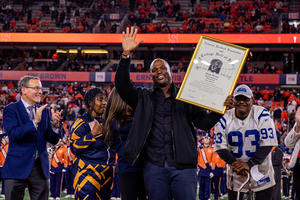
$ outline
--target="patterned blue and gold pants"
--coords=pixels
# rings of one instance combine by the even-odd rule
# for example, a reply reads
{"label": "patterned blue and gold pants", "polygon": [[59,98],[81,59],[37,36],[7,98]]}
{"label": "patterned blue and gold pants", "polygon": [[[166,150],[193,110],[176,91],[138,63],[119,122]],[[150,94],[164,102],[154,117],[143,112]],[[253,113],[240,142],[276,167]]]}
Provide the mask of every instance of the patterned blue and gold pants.
{"label": "patterned blue and gold pants", "polygon": [[79,159],[74,162],[75,165],[73,170],[77,170],[74,179],[73,186],[75,190],[75,200],[110,200],[112,191],[113,184],[114,166],[102,165],[89,162],[88,163],[80,159]]}

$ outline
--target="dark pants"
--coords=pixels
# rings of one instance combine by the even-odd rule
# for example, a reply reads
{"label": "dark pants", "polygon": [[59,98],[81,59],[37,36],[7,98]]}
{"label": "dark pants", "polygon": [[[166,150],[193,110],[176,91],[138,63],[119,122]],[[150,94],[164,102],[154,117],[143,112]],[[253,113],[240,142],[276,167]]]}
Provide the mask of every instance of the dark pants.
{"label": "dark pants", "polygon": [[8,200],[19,200],[24,198],[24,192],[26,187],[28,187],[30,198],[32,200],[48,200],[49,194],[49,190],[48,181],[44,177],[40,160],[38,160],[38,161],[34,163],[32,170],[29,176],[25,179],[5,179],[5,199]]}
{"label": "dark pants", "polygon": [[221,184],[220,188],[222,195],[225,195],[227,192],[227,186],[226,185],[227,177],[226,173],[223,173],[223,177],[221,179]]}
{"label": "dark pants", "polygon": [[[118,179],[118,173],[115,173],[113,178],[113,182],[112,197],[120,198],[118,197],[120,197],[120,193]],[[123,200],[123,197],[122,198]]]}
{"label": "dark pants", "polygon": [[214,193],[214,199],[218,200],[217,199],[219,198],[220,192],[220,186],[221,178],[223,177],[218,176],[214,176],[212,179],[213,184],[214,186],[214,190],[213,195]]}
{"label": "dark pants", "polygon": [[72,165],[69,165],[65,173],[66,181],[66,183],[67,195],[74,194],[73,182],[74,178],[72,172],[72,167],[73,169]]}
{"label": "dark pants", "polygon": [[296,193],[296,199],[300,200],[298,199],[300,199],[300,165],[299,161],[300,159],[297,159],[297,161],[293,169],[293,177],[294,185],[293,183]]}
{"label": "dark pants", "polygon": [[288,197],[289,195],[290,183],[290,179],[285,177],[283,179],[282,177],[283,187],[282,185],[283,189],[283,196],[284,196]]}
{"label": "dark pants", "polygon": [[1,166],[0,173],[0,179],[2,183],[2,189],[1,194],[3,195],[5,191],[5,188],[4,179],[2,179],[2,168]]}
{"label": "dark pants", "polygon": [[56,173],[52,174],[51,172],[50,177],[50,189],[51,197],[57,198],[58,196],[60,199],[60,195],[62,182],[63,173]]}
{"label": "dark pants", "polygon": [[[272,199],[273,191],[273,187],[269,187],[271,188],[268,188],[264,190],[257,192],[255,192],[255,200],[270,200]],[[228,189],[228,200],[236,200],[237,198],[237,192],[235,191],[231,191],[233,190]],[[241,192],[240,195],[240,200],[243,200],[243,194],[245,194]]]}
{"label": "dark pants", "polygon": [[149,200],[161,200],[159,199],[168,200],[172,199],[177,200],[196,200],[197,177],[196,168],[190,169],[186,169],[178,170],[174,167],[170,167],[166,161],[164,162],[164,166],[160,167],[153,164],[151,162],[145,161],[143,171],[144,169],[144,176],[146,191]]}
{"label": "dark pants", "polygon": [[133,199],[146,200],[145,184],[144,183],[143,171],[138,171],[136,172],[119,173],[118,175],[119,181],[119,186],[122,198],[122,200],[131,200]]}
{"label": "dark pants", "polygon": [[200,176],[198,177],[199,183],[199,194],[198,192],[199,198],[201,200],[208,200],[210,197],[210,183],[211,185],[210,178],[208,177]]}
{"label": "dark pants", "polygon": [[276,180],[276,185],[274,186],[274,190],[272,200],[281,200],[281,180]]}

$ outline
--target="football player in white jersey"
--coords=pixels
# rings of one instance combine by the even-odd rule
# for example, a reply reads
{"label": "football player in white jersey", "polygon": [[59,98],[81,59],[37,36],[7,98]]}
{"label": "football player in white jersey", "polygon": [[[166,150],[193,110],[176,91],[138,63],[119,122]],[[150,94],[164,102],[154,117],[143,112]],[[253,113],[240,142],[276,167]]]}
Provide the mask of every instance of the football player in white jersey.
{"label": "football player in white jersey", "polygon": [[[264,176],[259,180],[254,180],[251,176],[250,184],[247,184],[240,192],[249,192],[249,187],[255,194],[255,200],[272,200],[273,186],[275,185],[274,172],[272,165],[271,156],[270,152],[273,146],[277,146],[277,140],[274,122],[273,121],[269,113],[264,107],[253,105],[253,94],[250,88],[246,85],[239,85],[234,91],[233,96],[235,101],[233,109],[227,111],[225,114],[215,126],[214,137],[215,144],[214,149],[219,155],[229,166],[227,170],[227,175],[228,199],[233,200],[237,199],[237,194],[238,188],[247,180],[247,175],[252,167],[258,167],[258,172]],[[242,199],[243,195],[242,193],[239,198]]]}

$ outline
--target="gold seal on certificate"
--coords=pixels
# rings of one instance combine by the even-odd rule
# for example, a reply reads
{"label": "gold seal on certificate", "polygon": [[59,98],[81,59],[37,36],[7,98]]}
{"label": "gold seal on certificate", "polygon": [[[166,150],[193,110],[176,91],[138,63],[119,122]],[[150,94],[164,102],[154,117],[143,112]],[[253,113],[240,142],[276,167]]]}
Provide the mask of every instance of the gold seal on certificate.
{"label": "gold seal on certificate", "polygon": [[227,109],[223,105],[228,95],[232,94],[238,78],[243,66],[249,51],[249,49],[205,36],[201,36],[190,62],[182,84],[178,93],[176,99],[210,110],[217,113],[224,114]]}
{"label": "gold seal on certificate", "polygon": [[205,95],[201,95],[200,98],[201,101],[205,101],[207,99]]}

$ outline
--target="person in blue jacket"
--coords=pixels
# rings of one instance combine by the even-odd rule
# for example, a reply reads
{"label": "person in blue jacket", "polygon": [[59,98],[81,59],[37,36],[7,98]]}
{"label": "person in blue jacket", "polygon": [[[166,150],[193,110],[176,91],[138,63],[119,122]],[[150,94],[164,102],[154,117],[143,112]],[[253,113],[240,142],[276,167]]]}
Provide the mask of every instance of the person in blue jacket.
{"label": "person in blue jacket", "polygon": [[100,88],[94,88],[87,91],[84,98],[84,104],[86,105],[87,109],[86,113],[81,116],[74,122],[70,128],[70,148],[75,157],[73,161],[73,171],[75,176],[73,184],[75,191],[75,199],[93,200],[97,199],[106,200],[110,200],[112,189],[116,149],[113,144],[109,145],[104,140],[106,134],[103,130],[103,123],[102,114],[104,113],[106,106],[106,95]]}
{"label": "person in blue jacket", "polygon": [[125,160],[123,154],[124,149],[128,135],[132,125],[133,118],[132,112],[133,112],[132,108],[125,103],[121,98],[115,88],[113,88],[110,95],[107,103],[107,107],[105,113],[105,125],[104,132],[106,132],[106,141],[111,141],[107,138],[112,135],[118,135],[121,139],[121,145],[118,149],[117,153],[118,157],[117,161],[119,170],[118,174],[119,178],[119,186],[122,200],[134,200],[132,199],[146,200],[146,195],[144,183],[142,162],[138,158],[133,166]]}
{"label": "person in blue jacket", "polygon": [[23,199],[25,192],[25,188],[28,187],[31,200],[47,200],[49,197],[49,186],[48,182],[49,174],[49,164],[47,148],[47,142],[55,144],[59,141],[60,135],[60,131],[59,129],[61,112],[56,112],[52,111],[52,116],[49,110],[50,109],[46,108],[47,104],[41,106],[40,103],[43,88],[39,78],[31,76],[25,76],[20,79],[18,87],[21,95],[21,100],[6,106],[3,111],[3,125],[9,139],[9,145],[6,160],[3,169],[2,176],[5,180],[5,199],[9,200],[14,199]]}

